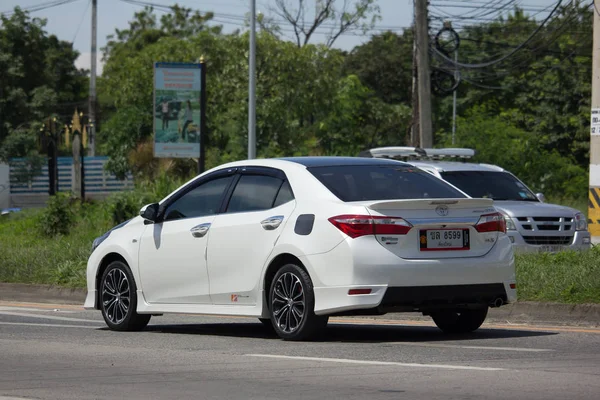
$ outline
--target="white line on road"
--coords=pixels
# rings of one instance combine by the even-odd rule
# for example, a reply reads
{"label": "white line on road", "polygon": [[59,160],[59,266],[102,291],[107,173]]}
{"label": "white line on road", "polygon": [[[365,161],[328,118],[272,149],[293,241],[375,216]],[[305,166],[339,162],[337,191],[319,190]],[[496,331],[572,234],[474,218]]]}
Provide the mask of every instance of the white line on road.
{"label": "white line on road", "polygon": [[72,311],[64,310],[58,307],[59,308],[49,309],[50,308],[44,309],[40,308],[18,307],[10,307],[0,306],[0,311],[10,311],[14,310],[25,311],[48,312],[55,312],[71,314],[79,311]]}
{"label": "white line on road", "polygon": [[0,322],[0,325],[4,325],[27,326],[45,327],[68,328],[80,328],[93,329],[97,329],[100,327],[94,326],[73,325],[57,324],[32,323],[10,322]]}
{"label": "white line on road", "polygon": [[391,342],[391,344],[422,347],[447,348],[466,349],[489,350],[507,351],[526,352],[551,352],[555,350],[549,349],[528,348],[510,347],[502,347],[484,346],[462,345],[441,344],[433,343],[411,342]]}
{"label": "white line on road", "polygon": [[481,367],[457,365],[435,364],[404,363],[396,362],[375,361],[346,359],[326,358],[313,357],[293,356],[259,354],[258,354],[246,354],[246,356],[255,357],[281,359],[304,361],[330,362],[335,363],[358,364],[381,366],[395,366],[406,367],[429,368],[462,370],[491,371],[503,371],[503,368]]}
{"label": "white line on road", "polygon": [[51,315],[45,315],[25,313],[10,312],[4,311],[0,311],[0,315],[16,316],[21,317],[37,318],[55,320],[67,321],[82,322],[103,323],[103,321],[98,320],[84,319],[64,317],[55,316]]}

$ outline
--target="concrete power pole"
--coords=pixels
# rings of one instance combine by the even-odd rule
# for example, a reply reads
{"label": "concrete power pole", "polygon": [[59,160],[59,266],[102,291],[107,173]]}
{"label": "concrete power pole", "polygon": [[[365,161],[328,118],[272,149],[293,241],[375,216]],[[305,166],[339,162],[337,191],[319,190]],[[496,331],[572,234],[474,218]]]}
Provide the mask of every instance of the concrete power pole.
{"label": "concrete power pole", "polygon": [[594,4],[593,31],[593,49],[592,72],[592,95],[591,106],[590,149],[589,191],[589,197],[588,222],[590,222],[589,228],[592,238],[592,243],[600,243],[600,136],[600,7]]}
{"label": "concrete power pole", "polygon": [[421,148],[428,148],[433,146],[432,124],[431,113],[431,91],[430,78],[429,55],[428,10],[428,0],[415,0],[415,37],[417,50],[418,86],[419,129],[420,145]]}
{"label": "concrete power pole", "polygon": [[256,100],[255,95],[256,83],[255,60],[256,38],[256,0],[250,0],[251,5],[250,10],[250,38],[249,61],[249,100],[248,104],[249,108],[248,113],[248,159],[252,159],[256,158],[256,118],[255,114]]}
{"label": "concrete power pole", "polygon": [[92,0],[92,10],[91,33],[91,65],[90,74],[89,97],[89,156],[95,156],[96,122],[96,80],[97,46],[97,0]]}

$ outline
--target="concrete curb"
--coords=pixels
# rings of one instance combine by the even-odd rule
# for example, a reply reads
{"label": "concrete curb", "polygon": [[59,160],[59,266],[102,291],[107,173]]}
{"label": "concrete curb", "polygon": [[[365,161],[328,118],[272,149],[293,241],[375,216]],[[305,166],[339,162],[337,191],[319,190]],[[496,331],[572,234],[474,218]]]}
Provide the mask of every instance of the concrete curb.
{"label": "concrete curb", "polygon": [[64,304],[83,305],[87,293],[86,289],[70,288],[48,285],[19,284],[7,283],[0,283],[0,301],[39,303]]}
{"label": "concrete curb", "polygon": [[[498,308],[489,309],[487,323],[517,324],[556,325],[594,327],[600,327],[600,304],[572,304],[525,302],[519,302]],[[0,283],[0,301],[59,304],[83,305],[87,293],[86,289],[77,288],[73,289],[49,285],[41,285]],[[424,317],[416,313],[391,313],[377,317],[356,317],[363,319],[408,320],[417,320],[430,321],[430,317]]]}

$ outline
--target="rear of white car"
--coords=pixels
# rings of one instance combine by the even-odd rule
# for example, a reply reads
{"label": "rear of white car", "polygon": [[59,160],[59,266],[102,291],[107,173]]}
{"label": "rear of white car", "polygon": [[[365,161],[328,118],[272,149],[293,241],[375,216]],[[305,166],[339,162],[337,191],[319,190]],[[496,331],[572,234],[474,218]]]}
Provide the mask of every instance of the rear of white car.
{"label": "rear of white car", "polygon": [[490,199],[471,199],[440,180],[420,170],[399,163],[376,166],[308,167],[310,171],[343,202],[335,207],[324,207],[316,216],[335,227],[343,240],[330,251],[307,255],[301,258],[309,270],[315,287],[315,311],[316,315],[347,314],[381,314],[393,311],[416,311],[431,315],[447,310],[485,309],[489,306],[499,306],[516,300],[516,288],[513,252],[506,231],[504,217],[496,211]]}

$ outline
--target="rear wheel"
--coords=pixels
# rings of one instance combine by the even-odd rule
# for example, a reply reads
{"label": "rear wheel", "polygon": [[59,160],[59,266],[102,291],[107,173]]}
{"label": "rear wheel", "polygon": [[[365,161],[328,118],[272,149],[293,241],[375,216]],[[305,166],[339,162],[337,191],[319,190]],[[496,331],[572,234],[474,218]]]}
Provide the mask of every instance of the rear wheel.
{"label": "rear wheel", "polygon": [[126,264],[120,261],[114,261],[107,267],[102,276],[100,283],[100,306],[104,320],[111,330],[122,331],[137,331],[143,329],[148,323],[151,317],[149,314],[138,314],[136,311],[137,306],[136,285],[130,270]]}
{"label": "rear wheel", "polygon": [[269,302],[272,326],[277,334],[285,340],[307,340],[314,339],[320,331],[324,329],[328,321],[328,317],[314,315],[314,294],[312,282],[306,271],[294,264],[287,264],[276,273],[269,290]]}
{"label": "rear wheel", "polygon": [[483,323],[487,317],[488,307],[478,309],[456,310],[445,310],[432,313],[431,316],[434,322],[440,329],[446,333],[468,333],[477,330]]}

